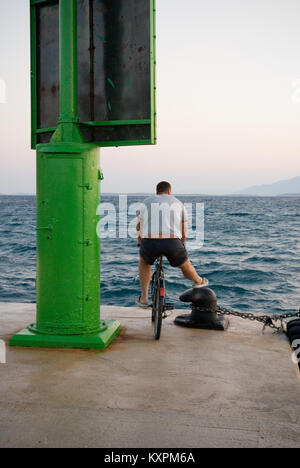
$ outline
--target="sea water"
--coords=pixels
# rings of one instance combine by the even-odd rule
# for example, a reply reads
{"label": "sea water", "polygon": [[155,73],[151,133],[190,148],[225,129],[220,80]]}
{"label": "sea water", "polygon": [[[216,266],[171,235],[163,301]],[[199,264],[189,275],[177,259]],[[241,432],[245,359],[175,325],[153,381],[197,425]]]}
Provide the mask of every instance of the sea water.
{"label": "sea water", "polygon": [[[217,294],[220,304],[247,312],[279,313],[297,311],[300,305],[300,197],[218,197],[180,196],[184,203],[204,204],[205,222],[204,245],[190,251],[190,257],[199,274],[208,278],[212,288]],[[36,201],[34,196],[0,196],[0,302],[35,302],[36,248]],[[138,275],[138,261],[139,255],[136,240],[131,238],[124,239],[116,238],[103,238],[101,245],[101,304],[127,306],[133,306],[140,293]],[[190,287],[191,283],[183,277],[180,270],[172,268],[165,262],[168,301],[176,303],[176,307],[187,307],[179,302],[179,295]],[[117,196],[103,195],[101,201],[105,203],[112,203],[118,211],[119,200]],[[128,204],[143,201],[143,196],[129,196]],[[133,221],[132,215],[128,221]]]}

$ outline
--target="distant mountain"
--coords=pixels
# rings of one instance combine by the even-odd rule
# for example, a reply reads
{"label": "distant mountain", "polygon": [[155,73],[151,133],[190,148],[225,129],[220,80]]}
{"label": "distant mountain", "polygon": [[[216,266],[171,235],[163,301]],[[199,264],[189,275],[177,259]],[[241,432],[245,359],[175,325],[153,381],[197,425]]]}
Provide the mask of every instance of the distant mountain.
{"label": "distant mountain", "polygon": [[278,196],[282,195],[289,196],[298,196],[300,193],[300,176],[294,178],[286,180],[282,180],[272,184],[264,185],[259,185],[250,187],[237,193],[237,195],[270,196]]}
{"label": "distant mountain", "polygon": [[300,193],[286,193],[284,194],[279,195],[282,197],[298,197],[296,198],[300,197]]}

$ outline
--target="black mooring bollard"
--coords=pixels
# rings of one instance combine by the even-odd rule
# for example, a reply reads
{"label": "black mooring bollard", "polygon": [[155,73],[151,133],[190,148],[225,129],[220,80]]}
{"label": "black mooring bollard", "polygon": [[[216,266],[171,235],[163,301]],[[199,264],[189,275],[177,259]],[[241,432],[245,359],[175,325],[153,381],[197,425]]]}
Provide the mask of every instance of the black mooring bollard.
{"label": "black mooring bollard", "polygon": [[176,325],[192,328],[224,331],[228,329],[229,323],[228,318],[217,314],[217,297],[213,290],[206,288],[194,288],[187,291],[179,297],[182,302],[191,303],[191,314],[178,316],[175,320]]}

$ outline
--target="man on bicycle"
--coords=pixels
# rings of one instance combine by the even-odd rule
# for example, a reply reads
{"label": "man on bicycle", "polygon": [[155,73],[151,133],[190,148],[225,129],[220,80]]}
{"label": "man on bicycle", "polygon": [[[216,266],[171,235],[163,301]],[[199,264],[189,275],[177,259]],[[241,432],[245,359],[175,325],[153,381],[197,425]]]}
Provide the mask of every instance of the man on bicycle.
{"label": "man on bicycle", "polygon": [[172,267],[177,267],[181,269],[184,276],[188,279],[194,282],[193,288],[200,288],[208,286],[208,280],[199,276],[188,257],[185,244],[187,238],[188,226],[187,214],[184,205],[176,198],[172,194],[172,188],[170,183],[164,181],[157,184],[157,194],[146,199],[143,204],[138,219],[137,229],[140,248],[140,257],[139,272],[142,294],[138,300],[137,305],[142,308],[149,308],[148,300],[149,288],[152,274],[151,267],[159,256],[164,255],[168,260]]}

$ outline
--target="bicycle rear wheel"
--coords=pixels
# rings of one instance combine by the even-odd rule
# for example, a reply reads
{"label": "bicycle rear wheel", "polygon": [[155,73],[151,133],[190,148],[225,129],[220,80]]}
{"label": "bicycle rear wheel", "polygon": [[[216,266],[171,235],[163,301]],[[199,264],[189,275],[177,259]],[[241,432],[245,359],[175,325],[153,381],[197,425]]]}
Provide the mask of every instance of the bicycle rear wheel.
{"label": "bicycle rear wheel", "polygon": [[161,296],[162,287],[161,289],[160,281],[157,281],[155,286],[154,289],[153,295],[152,318],[154,330],[154,336],[155,340],[159,340],[161,336],[162,323],[164,304],[164,297]]}

